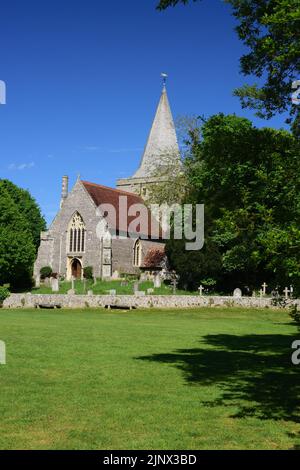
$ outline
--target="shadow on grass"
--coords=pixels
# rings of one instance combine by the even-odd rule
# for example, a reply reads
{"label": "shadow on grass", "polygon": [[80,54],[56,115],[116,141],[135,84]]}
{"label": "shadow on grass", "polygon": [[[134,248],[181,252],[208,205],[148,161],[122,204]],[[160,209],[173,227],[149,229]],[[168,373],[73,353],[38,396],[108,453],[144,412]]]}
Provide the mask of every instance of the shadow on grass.
{"label": "shadow on grass", "polygon": [[220,397],[209,401],[200,400],[206,406],[232,406],[237,407],[237,412],[232,416],[238,418],[254,416],[260,419],[285,420],[300,423],[300,366],[294,366],[291,361],[292,350],[291,345],[298,335],[251,335],[239,336],[226,334],[210,335],[205,336],[201,342],[202,347],[191,349],[180,349],[168,354],[154,354],[150,356],[143,356],[136,359],[147,361],[153,361],[173,365],[183,372],[184,378],[187,384],[205,386],[214,385],[218,387]]}

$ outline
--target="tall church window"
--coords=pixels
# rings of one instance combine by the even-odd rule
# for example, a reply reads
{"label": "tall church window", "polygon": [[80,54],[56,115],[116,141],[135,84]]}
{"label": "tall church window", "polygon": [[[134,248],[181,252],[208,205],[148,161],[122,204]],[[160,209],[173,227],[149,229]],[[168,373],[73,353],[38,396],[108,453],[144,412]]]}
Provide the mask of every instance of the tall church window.
{"label": "tall church window", "polygon": [[142,257],[142,248],[141,241],[139,240],[137,240],[134,246],[133,261],[134,266],[140,267],[139,266],[141,265]]}
{"label": "tall church window", "polygon": [[70,253],[77,253],[85,251],[85,226],[82,217],[77,211],[73,216],[71,220],[69,225],[68,236],[68,245]]}

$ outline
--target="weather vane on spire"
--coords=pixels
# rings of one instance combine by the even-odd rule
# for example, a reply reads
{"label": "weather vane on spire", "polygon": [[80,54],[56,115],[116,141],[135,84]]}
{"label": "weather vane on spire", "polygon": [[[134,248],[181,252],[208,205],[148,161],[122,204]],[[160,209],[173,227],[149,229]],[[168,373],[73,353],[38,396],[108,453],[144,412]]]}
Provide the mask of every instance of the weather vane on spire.
{"label": "weather vane on spire", "polygon": [[163,80],[163,87],[165,90],[166,84],[166,83],[168,76],[166,73],[161,73],[161,76]]}

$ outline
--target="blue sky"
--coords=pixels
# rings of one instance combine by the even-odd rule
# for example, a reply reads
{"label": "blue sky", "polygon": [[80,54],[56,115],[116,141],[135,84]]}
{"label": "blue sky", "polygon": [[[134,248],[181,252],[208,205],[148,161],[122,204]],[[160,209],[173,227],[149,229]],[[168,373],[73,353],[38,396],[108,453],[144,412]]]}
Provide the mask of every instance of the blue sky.
{"label": "blue sky", "polygon": [[38,201],[48,222],[52,220],[59,206],[62,175],[68,174],[72,186],[78,173],[86,180],[112,186],[118,177],[130,176],[137,167],[151,124],[161,91],[160,72],[168,72],[168,92],[174,117],[184,115],[210,115],[218,112],[233,113],[250,118],[259,126],[284,127],[284,116],[279,116],[271,121],[258,120],[250,110],[242,110],[238,99],[232,96],[232,89],[250,80],[239,74],[239,57],[246,51],[234,31],[235,20],[230,14],[230,8],[219,0],[209,0],[160,12],[154,10],[158,0],[116,0],[108,2],[101,0],[43,0],[12,0],[1,4],[0,55],[0,80],[5,80],[7,87],[7,105],[0,105],[0,175],[29,190]]}

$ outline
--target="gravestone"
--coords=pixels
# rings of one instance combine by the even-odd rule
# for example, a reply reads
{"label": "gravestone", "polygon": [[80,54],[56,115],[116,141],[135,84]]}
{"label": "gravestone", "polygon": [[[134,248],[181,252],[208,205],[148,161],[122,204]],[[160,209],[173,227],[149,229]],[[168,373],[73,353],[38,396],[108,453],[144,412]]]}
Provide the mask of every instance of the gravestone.
{"label": "gravestone", "polygon": [[159,275],[156,275],[154,278],[154,288],[160,288],[161,286],[161,279]]}
{"label": "gravestone", "polygon": [[202,296],[203,294],[203,292],[204,288],[201,284],[198,289],[199,291],[199,295]]}
{"label": "gravestone", "polygon": [[59,282],[57,278],[51,278],[51,284],[52,292],[59,292]]}
{"label": "gravestone", "polygon": [[284,292],[283,290],[285,297],[285,299],[288,299],[289,297],[290,290],[286,287],[285,286]]}
{"label": "gravestone", "polygon": [[177,294],[176,293],[176,290],[178,282],[176,278],[174,278],[171,283],[173,290],[173,295]]}
{"label": "gravestone", "polygon": [[154,293],[154,289],[152,288],[148,288],[147,290],[147,294],[153,294]]}
{"label": "gravestone", "polygon": [[242,293],[241,289],[237,288],[236,288],[233,293],[233,297],[238,297],[236,298],[242,297]]}
{"label": "gravestone", "polygon": [[44,285],[48,287],[50,286],[50,278],[48,277],[47,276],[44,280]]}
{"label": "gravestone", "polygon": [[146,294],[146,292],[144,291],[136,291],[135,294],[137,296],[145,296]]}
{"label": "gravestone", "polygon": [[88,296],[92,296],[93,295],[93,291],[92,290],[88,290],[87,294]]}
{"label": "gravestone", "polygon": [[115,289],[112,289],[108,290],[109,295],[116,295],[116,290]]}
{"label": "gravestone", "polygon": [[75,290],[73,289],[71,289],[67,291],[67,294],[70,295],[74,295],[75,294]]}
{"label": "gravestone", "polygon": [[263,296],[267,295],[266,294],[266,288],[268,287],[266,283],[264,282],[262,286],[263,292]]}

